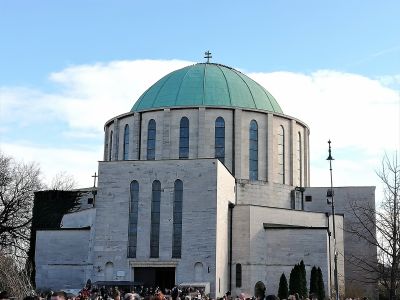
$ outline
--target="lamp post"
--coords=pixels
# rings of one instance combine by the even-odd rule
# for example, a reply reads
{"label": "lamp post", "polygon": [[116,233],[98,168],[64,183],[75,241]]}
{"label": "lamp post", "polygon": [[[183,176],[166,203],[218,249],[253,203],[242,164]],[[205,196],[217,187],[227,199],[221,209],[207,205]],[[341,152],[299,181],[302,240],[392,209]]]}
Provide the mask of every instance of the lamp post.
{"label": "lamp post", "polygon": [[327,197],[331,197],[331,201],[330,202],[328,198],[327,200],[328,204],[332,205],[331,206],[332,212],[333,225],[334,253],[334,274],[335,296],[335,300],[339,300],[339,294],[338,279],[337,260],[338,256],[337,252],[336,237],[335,215],[334,196],[333,184],[332,173],[332,160],[335,160],[334,159],[331,154],[331,142],[330,140],[328,141],[329,147],[328,152],[329,154],[327,160],[329,160],[330,170],[330,189],[327,193]]}

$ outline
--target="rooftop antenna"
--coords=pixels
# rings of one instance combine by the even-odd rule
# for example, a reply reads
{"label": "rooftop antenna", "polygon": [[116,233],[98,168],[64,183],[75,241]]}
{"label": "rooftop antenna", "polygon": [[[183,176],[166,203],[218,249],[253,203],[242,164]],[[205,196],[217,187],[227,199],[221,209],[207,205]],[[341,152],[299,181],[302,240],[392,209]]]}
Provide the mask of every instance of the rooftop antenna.
{"label": "rooftop antenna", "polygon": [[212,58],[211,52],[208,50],[204,53],[206,55],[203,57],[207,59],[207,63],[211,62],[210,61],[210,58]]}
{"label": "rooftop antenna", "polygon": [[328,156],[327,160],[329,160],[330,170],[330,190],[327,191],[327,197],[331,198],[331,200],[327,199],[327,203],[331,205],[332,212],[333,228],[334,250],[334,274],[335,296],[335,300],[339,300],[338,274],[337,265],[338,255],[337,251],[336,238],[335,215],[334,196],[333,184],[332,173],[332,160],[335,160],[334,159],[331,154],[331,142],[329,139],[328,143],[329,145],[328,152]]}

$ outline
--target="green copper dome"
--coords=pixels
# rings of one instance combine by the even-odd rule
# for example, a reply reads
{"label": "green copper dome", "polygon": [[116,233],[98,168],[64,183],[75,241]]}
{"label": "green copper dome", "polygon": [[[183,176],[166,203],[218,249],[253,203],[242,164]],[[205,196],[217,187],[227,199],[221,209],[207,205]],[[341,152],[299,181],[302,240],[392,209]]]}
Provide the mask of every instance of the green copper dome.
{"label": "green copper dome", "polygon": [[223,107],[258,109],[273,112],[282,113],[280,106],[272,95],[259,84],[240,72],[232,68],[223,65],[211,63],[198,63],[172,72],[162,78],[149,88],[137,101],[134,105],[131,111],[135,112],[159,108],[174,107],[212,106]]}

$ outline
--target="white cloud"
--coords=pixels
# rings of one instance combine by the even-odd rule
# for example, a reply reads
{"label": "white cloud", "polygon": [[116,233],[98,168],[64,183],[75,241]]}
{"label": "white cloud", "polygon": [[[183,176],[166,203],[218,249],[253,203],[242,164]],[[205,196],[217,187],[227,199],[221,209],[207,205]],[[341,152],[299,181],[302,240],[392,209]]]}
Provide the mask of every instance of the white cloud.
{"label": "white cloud", "polygon": [[399,92],[384,85],[381,81],[372,79],[356,74],[345,73],[329,70],[321,70],[310,74],[303,74],[286,72],[262,73],[248,74],[254,79],[267,88],[278,101],[286,114],[296,117],[308,124],[310,128],[311,164],[312,162],[311,179],[313,185],[325,185],[329,180],[328,164],[323,161],[327,158],[328,139],[332,139],[333,152],[336,159],[334,163],[336,185],[373,185],[378,184],[374,170],[379,167],[381,159],[385,151],[393,151],[400,148],[400,101]]}
{"label": "white cloud", "polygon": [[192,63],[191,62],[175,60],[165,61],[143,60],[135,61],[119,61],[101,64],[74,66],[55,73],[50,74],[50,80],[59,86],[59,90],[55,93],[46,93],[42,91],[19,87],[0,87],[1,122],[6,124],[18,121],[20,126],[27,126],[51,120],[66,121],[72,130],[86,131],[86,134],[100,134],[103,130],[104,123],[109,119],[115,116],[129,111],[141,94],[158,79],[172,71]]}
{"label": "white cloud", "polygon": [[44,182],[48,185],[50,184],[53,177],[58,173],[64,171],[74,177],[79,187],[85,187],[92,186],[94,179],[90,177],[97,171],[97,163],[102,157],[102,147],[97,146],[95,150],[88,150],[86,151],[70,149],[61,149],[54,147],[43,147],[36,145],[31,145],[17,141],[16,143],[2,143],[0,150],[7,154],[12,156],[17,159],[27,162],[33,161],[39,163],[42,173]]}
{"label": "white cloud", "polygon": [[[248,75],[266,87],[279,102],[284,112],[305,122],[310,128],[311,153],[312,165],[311,176],[313,185],[326,185],[327,180],[323,176],[329,176],[324,166],[327,153],[327,140],[332,139],[335,158],[336,184],[345,185],[373,184],[377,181],[373,170],[378,167],[384,151],[390,151],[400,148],[400,107],[399,92],[387,84],[397,80],[398,76],[382,77],[378,80],[359,75],[327,70],[321,70],[308,74],[287,72],[253,73]],[[190,64],[193,62],[174,60],[169,61],[138,60],[134,61],[120,61],[91,65],[74,66],[50,75],[50,80],[60,87],[58,91],[50,93],[19,87],[0,87],[1,115],[1,130],[9,135],[12,130],[11,122],[18,122],[27,126],[39,126],[45,119],[54,122],[63,122],[69,126],[59,134],[71,138],[93,139],[96,135],[102,136],[104,122],[113,117],[129,111],[139,96],[151,85],[167,73]],[[61,151],[40,146],[40,141],[32,142],[28,148],[23,144],[17,142],[18,132],[11,141],[7,139],[8,145],[4,147],[24,157],[29,152],[32,159],[40,162],[46,172],[53,174],[63,170],[76,175],[86,184],[86,179],[95,169],[96,162],[101,156],[101,144],[93,144],[93,153],[71,149],[66,146]],[[355,177],[354,172],[361,175]]]}
{"label": "white cloud", "polygon": [[59,114],[64,114],[71,127],[82,129],[92,129],[102,132],[104,123],[109,119],[119,114],[128,112],[141,94],[157,80],[172,71],[190,64],[190,62],[174,60],[170,61],[156,61],[144,60],[142,61],[119,61],[106,64],[101,64],[71,67],[60,72],[51,74],[50,79],[64,86],[64,92],[61,96],[60,105],[57,107]]}

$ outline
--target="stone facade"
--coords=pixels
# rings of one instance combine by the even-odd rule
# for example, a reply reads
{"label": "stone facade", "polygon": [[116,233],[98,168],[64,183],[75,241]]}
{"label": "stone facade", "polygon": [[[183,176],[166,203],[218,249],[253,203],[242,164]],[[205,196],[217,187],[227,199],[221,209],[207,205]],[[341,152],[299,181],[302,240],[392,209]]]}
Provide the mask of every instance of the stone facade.
{"label": "stone facade", "polygon": [[[277,293],[279,278],[283,272],[288,279],[293,266],[303,260],[306,266],[308,281],[311,269],[314,265],[322,269],[327,296],[333,287],[333,217],[326,202],[326,188],[310,188],[309,128],[302,122],[285,114],[258,109],[196,105],[176,107],[170,105],[122,114],[105,123],[104,161],[99,162],[99,180],[94,209],[64,216],[63,225],[80,230],[39,233],[37,240],[37,284],[58,287],[62,285],[80,288],[89,277],[94,282],[137,281],[143,278],[142,270],[168,270],[171,284],[192,283],[203,284],[210,288],[211,297],[220,297],[230,289],[235,296],[242,292],[253,294],[256,282],[262,281],[266,284],[268,295]],[[376,248],[362,244],[345,231],[352,219],[348,204],[355,200],[374,207],[374,187],[347,187],[335,189],[336,216],[336,243],[338,254],[339,289],[343,296],[347,289],[357,285],[355,281],[360,274],[345,258],[354,255],[367,255],[376,259]],[[182,212],[182,243],[180,257],[173,257],[175,184],[178,179],[183,183]],[[189,131],[188,159],[179,159],[181,127],[180,122],[184,116],[189,120]],[[216,120],[219,116],[224,119],[224,160],[216,160]],[[250,140],[250,124],[254,120],[257,125],[256,143],[257,147],[257,178],[250,178],[250,160],[254,162],[254,145]],[[56,273],[58,263],[61,271],[69,265],[72,258],[76,259],[76,268],[80,270],[75,277],[46,279]],[[155,136],[155,160],[147,160],[149,127],[150,119],[156,122]],[[133,210],[131,184],[137,181],[138,191],[136,223],[131,223]],[[135,256],[128,252],[130,223],[134,225],[137,242]],[[157,180],[160,184],[160,206],[153,215],[153,184]],[[158,255],[151,255],[152,228],[159,228]],[[57,257],[65,243],[62,239],[69,239],[69,244],[84,243],[80,250],[67,250],[64,255]],[[362,296],[377,299],[375,285],[366,285]],[[151,225],[155,214],[159,221]],[[129,134],[125,136],[125,128],[129,128]]]}
{"label": "stone facade", "polygon": [[[202,264],[201,281],[211,282],[211,289],[215,289],[215,278],[222,278],[221,286],[226,286],[227,274],[227,220],[228,202],[235,202],[234,185],[234,179],[220,162],[214,159],[200,159],[194,160],[133,161],[113,162],[99,162],[99,185],[96,206],[97,213],[95,226],[97,234],[94,245],[94,269],[98,271],[93,274],[92,281],[106,281],[106,263],[112,263],[114,269],[113,280],[128,280],[135,281],[134,267],[151,267],[172,266],[176,268],[175,277],[175,282],[195,282],[195,265]],[[183,243],[181,259],[172,258],[172,217],[174,183],[177,179],[182,180],[184,189],[183,200],[182,239]],[[140,190],[138,220],[138,244],[136,258],[128,258],[127,252],[128,244],[129,202],[129,187],[132,180],[138,180]],[[150,225],[152,184],[153,180],[159,180],[162,188],[161,196],[160,219],[160,247],[159,258],[150,258]]]}
{"label": "stone facade", "polygon": [[74,229],[70,230],[55,230],[37,231],[36,244],[36,287],[57,289],[80,288],[93,271],[93,266],[90,261],[90,229]]}

